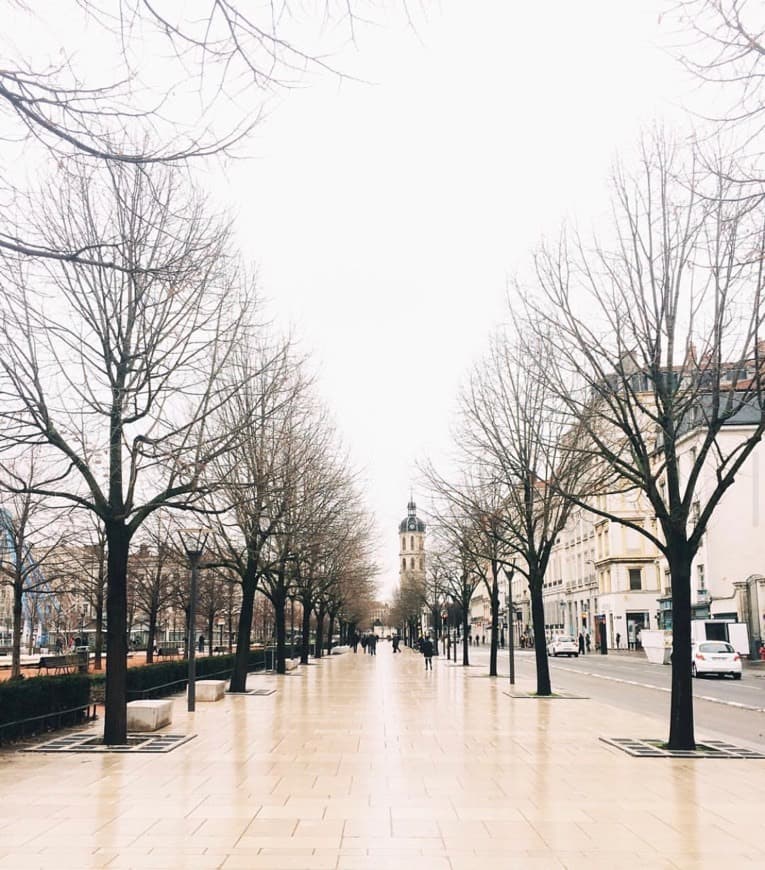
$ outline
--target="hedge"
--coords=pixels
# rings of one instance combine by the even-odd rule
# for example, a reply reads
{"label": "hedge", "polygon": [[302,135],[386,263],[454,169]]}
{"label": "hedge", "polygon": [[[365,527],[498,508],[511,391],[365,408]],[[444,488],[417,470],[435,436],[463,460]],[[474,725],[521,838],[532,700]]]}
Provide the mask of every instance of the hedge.
{"label": "hedge", "polygon": [[[184,659],[157,663],[127,669],[127,690],[128,700],[150,695],[157,697],[178,692],[181,684],[186,682],[188,675],[188,661]],[[235,659],[235,655],[217,655],[196,659],[196,675],[198,679],[215,675],[221,678],[227,678],[232,673]],[[262,649],[250,651],[248,666],[249,671],[265,666],[265,653]]]}
{"label": "hedge", "polygon": [[88,705],[90,701],[90,679],[85,673],[61,676],[44,676],[0,682],[0,738],[4,741],[25,734],[48,730],[53,723],[40,718],[37,722],[14,725],[8,724],[31,718],[49,716],[56,719],[57,724],[76,724],[84,719],[84,712],[55,716],[58,712]]}

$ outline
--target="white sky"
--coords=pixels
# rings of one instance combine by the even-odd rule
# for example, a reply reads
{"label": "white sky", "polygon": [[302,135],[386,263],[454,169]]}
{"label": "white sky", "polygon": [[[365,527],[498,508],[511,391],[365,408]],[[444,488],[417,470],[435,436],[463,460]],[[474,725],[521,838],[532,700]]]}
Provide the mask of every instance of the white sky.
{"label": "white sky", "polygon": [[[357,44],[330,58],[331,64],[373,85],[320,77],[278,100],[245,147],[251,158],[231,163],[215,197],[234,210],[244,256],[258,266],[261,290],[276,321],[293,330],[318,368],[320,390],[357,465],[363,469],[367,502],[378,523],[381,591],[388,596],[398,580],[398,523],[404,515],[411,487],[420,507],[427,509],[427,498],[417,480],[416,462],[429,457],[442,468],[448,453],[457,392],[495,324],[503,317],[506,278],[523,267],[528,250],[545,234],[555,235],[562,220],[575,215],[582,226],[604,222],[607,172],[616,153],[630,154],[641,128],[659,119],[678,124],[693,87],[667,49],[677,38],[659,15],[673,0],[406,0],[418,17],[413,31],[400,14],[404,0],[376,0],[376,26],[359,28]],[[57,64],[73,5],[51,3],[18,7],[0,42],[17,43]],[[96,67],[107,81],[112,47],[93,36],[102,31],[92,27],[64,40],[85,70]],[[149,77],[163,77],[165,66],[144,69],[141,51],[133,61]],[[386,25],[380,9],[396,10]],[[218,170],[207,166],[208,179],[219,180]],[[25,155],[31,177],[38,167]],[[245,91],[240,98],[257,100],[257,94]],[[178,101],[190,98],[179,86]],[[337,43],[339,28],[328,35]]]}
{"label": "white sky", "polygon": [[427,500],[417,485],[415,461],[429,455],[438,463],[448,448],[457,390],[495,323],[502,318],[506,278],[521,266],[528,250],[544,233],[555,233],[562,219],[575,214],[584,225],[602,220],[607,172],[615,153],[633,148],[639,129],[657,118],[679,119],[678,102],[687,83],[665,50],[672,36],[658,18],[659,0],[554,0],[526,4],[497,0],[446,1],[413,31],[379,28],[362,36],[356,51],[334,60],[338,65],[377,84],[361,85],[326,80],[290,94],[263,123],[250,146],[256,157],[230,166],[228,193],[238,214],[243,249],[258,265],[261,288],[279,322],[291,324],[318,364],[320,388],[357,463],[364,469],[368,504],[377,519],[380,537],[381,590],[387,596],[397,581],[397,524],[405,514],[410,487],[423,508]]}

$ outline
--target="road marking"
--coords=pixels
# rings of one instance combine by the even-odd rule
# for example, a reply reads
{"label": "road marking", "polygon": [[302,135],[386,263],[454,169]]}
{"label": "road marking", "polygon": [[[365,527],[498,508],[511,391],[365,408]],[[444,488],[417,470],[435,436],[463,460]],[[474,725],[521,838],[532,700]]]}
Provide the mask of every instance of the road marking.
{"label": "road marking", "polygon": [[[569,667],[564,666],[556,663],[556,668],[562,670],[573,673],[624,684],[657,690],[671,695],[671,688],[626,679],[592,672],[587,672]],[[694,694],[694,698],[722,705],[728,706],[760,713],[765,713],[765,708],[753,706],[739,702],[726,700],[711,696],[698,695]]]}

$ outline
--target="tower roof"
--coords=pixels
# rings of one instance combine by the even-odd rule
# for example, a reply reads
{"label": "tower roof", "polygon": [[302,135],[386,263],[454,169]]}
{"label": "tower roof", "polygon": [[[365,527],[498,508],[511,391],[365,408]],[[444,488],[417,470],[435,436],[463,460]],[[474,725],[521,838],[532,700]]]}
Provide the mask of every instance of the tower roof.
{"label": "tower roof", "polygon": [[418,532],[425,533],[425,523],[416,516],[416,505],[412,497],[407,505],[407,517],[404,518],[399,525],[399,532]]}

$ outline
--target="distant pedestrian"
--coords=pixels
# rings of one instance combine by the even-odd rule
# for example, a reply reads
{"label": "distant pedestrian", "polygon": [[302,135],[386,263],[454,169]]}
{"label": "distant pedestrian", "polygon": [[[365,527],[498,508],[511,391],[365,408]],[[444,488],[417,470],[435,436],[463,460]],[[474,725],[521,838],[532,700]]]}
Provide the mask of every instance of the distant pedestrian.
{"label": "distant pedestrian", "polygon": [[357,650],[359,642],[359,635],[355,631],[352,637],[352,644],[353,652],[357,654]]}
{"label": "distant pedestrian", "polygon": [[617,651],[620,647],[620,644],[621,636],[619,632],[617,632],[615,636],[616,645]]}
{"label": "distant pedestrian", "polygon": [[432,670],[432,658],[434,651],[433,643],[429,636],[422,639],[421,650],[425,660],[425,670]]}
{"label": "distant pedestrian", "polygon": [[393,653],[399,653],[401,652],[399,647],[400,643],[400,638],[398,635],[394,635],[392,641],[393,649]]}
{"label": "distant pedestrian", "polygon": [[482,644],[485,645],[486,643],[486,638],[485,634],[483,635],[482,636]]}
{"label": "distant pedestrian", "polygon": [[200,634],[198,641],[198,650],[201,654],[204,651],[205,639],[204,635]]}
{"label": "distant pedestrian", "polygon": [[62,653],[63,649],[63,643],[61,638],[57,636],[55,643],[55,649],[58,654]]}
{"label": "distant pedestrian", "polygon": [[578,652],[581,654],[585,654],[585,637],[581,631],[578,636]]}
{"label": "distant pedestrian", "polygon": [[367,650],[367,646],[368,640],[366,635],[362,635],[361,638],[360,642],[362,647],[363,653],[366,654]]}
{"label": "distant pedestrian", "polygon": [[591,638],[590,633],[588,630],[585,637],[586,647],[587,653],[591,652]]}
{"label": "distant pedestrian", "polygon": [[370,655],[376,655],[376,651],[377,637],[375,634],[371,634],[368,639],[368,643],[367,644]]}

